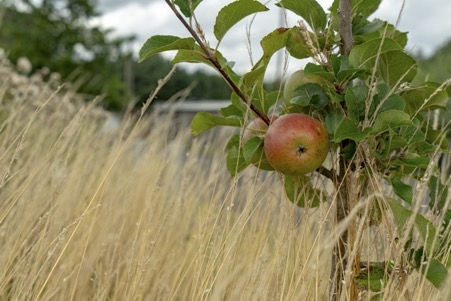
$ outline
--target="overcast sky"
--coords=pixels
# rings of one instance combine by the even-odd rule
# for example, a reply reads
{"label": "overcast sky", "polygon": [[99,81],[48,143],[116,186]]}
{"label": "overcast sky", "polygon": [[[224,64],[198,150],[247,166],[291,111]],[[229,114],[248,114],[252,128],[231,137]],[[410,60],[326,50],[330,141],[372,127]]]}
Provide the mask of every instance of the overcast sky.
{"label": "overcast sky", "polygon": [[[184,37],[190,36],[173,14],[164,0],[97,0],[103,16],[97,20],[106,28],[113,28],[118,35],[133,34],[137,36],[137,40],[133,47],[136,53],[149,36],[159,34],[174,35]],[[451,0],[406,0],[398,29],[409,32],[408,50],[415,53],[422,51],[424,55],[429,55],[438,47],[442,45],[451,38]],[[219,48],[227,59],[236,63],[234,70],[240,73],[248,71],[251,67],[246,32],[246,28],[252,18],[248,17],[240,22],[227,33]],[[279,16],[281,10],[273,4],[277,1],[269,1],[266,5],[271,11],[258,14],[250,29],[252,40],[252,58],[255,63],[261,54],[259,42],[262,37],[281,25]],[[196,10],[196,14],[212,46],[215,45],[215,39],[212,33],[214,21],[220,8],[232,0],[204,0]],[[403,0],[383,0],[379,10],[369,18],[379,18],[396,24]],[[288,24],[283,26],[292,26],[296,24],[297,20],[296,16],[288,11],[287,18]],[[289,63],[289,70],[294,70],[306,63],[291,59]],[[332,0],[317,0],[326,9],[331,6]],[[271,66],[270,72],[275,72]]]}

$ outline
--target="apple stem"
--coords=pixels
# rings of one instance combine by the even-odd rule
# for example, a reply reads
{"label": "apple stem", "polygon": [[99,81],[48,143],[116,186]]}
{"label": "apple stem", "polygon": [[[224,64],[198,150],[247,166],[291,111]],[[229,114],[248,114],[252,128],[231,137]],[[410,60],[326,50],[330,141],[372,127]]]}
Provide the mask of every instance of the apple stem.
{"label": "apple stem", "polygon": [[185,19],[178,11],[174,3],[170,0],[165,0],[165,1],[180,21],[189,32],[195,40],[205,54],[207,59],[212,63],[214,67],[220,74],[229,86],[239,97],[246,105],[253,112],[269,126],[270,125],[270,121],[268,116],[262,112],[251,103],[248,98],[244,93],[235,83],[227,73],[222,67],[214,53],[208,48],[193,28],[189,25]]}

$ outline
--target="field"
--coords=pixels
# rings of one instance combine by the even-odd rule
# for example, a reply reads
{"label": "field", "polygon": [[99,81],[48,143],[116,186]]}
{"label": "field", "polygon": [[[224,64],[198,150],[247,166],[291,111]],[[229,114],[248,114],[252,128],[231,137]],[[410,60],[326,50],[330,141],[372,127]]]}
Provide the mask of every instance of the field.
{"label": "field", "polygon": [[[333,192],[328,201],[317,208],[301,210],[286,200],[279,175],[249,169],[237,178],[231,178],[226,171],[223,150],[230,131],[215,131],[194,139],[186,127],[174,131],[171,115],[150,114],[140,117],[128,115],[114,128],[104,125],[109,115],[92,105],[84,105],[70,89],[24,83],[19,93],[11,87],[12,83],[3,77],[0,91],[0,300],[326,300],[330,267],[330,254],[339,231],[344,228],[333,224]],[[381,293],[383,300],[446,300],[450,294],[451,279],[440,289],[435,288],[413,271],[406,274],[400,271],[387,280],[387,289]],[[382,224],[364,229],[364,259],[380,261],[396,257],[399,251],[394,243],[388,239],[389,225]],[[371,297],[362,292],[362,301]]]}

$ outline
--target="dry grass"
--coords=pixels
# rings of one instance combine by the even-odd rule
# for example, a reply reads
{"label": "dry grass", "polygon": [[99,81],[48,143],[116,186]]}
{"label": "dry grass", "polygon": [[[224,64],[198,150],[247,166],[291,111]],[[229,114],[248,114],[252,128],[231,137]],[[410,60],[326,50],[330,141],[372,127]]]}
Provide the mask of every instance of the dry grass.
{"label": "dry grass", "polygon": [[[187,129],[181,129],[174,136],[170,116],[151,115],[139,121],[127,119],[114,131],[106,129],[95,108],[79,105],[76,110],[67,110],[72,93],[60,92],[52,96],[45,93],[37,93],[42,105],[31,107],[26,94],[14,102],[7,101],[4,81],[1,92],[0,177],[0,300],[326,300],[330,255],[336,231],[331,231],[332,209],[329,201],[317,209],[299,210],[285,199],[278,176],[274,174],[257,174],[257,169],[250,169],[238,178],[232,180],[225,171],[223,148],[229,131],[214,132],[193,140]],[[413,273],[400,288],[386,291],[383,300],[446,300],[450,289],[437,290]],[[387,229],[382,226],[363,229],[367,253],[365,257],[371,260],[382,260],[395,256],[396,250],[387,238]],[[399,283],[394,278],[393,287]]]}

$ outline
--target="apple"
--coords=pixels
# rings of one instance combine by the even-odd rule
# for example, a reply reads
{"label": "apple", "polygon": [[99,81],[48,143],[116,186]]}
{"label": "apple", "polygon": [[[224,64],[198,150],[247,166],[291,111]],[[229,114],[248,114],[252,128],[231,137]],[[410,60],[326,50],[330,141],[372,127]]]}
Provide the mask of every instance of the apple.
{"label": "apple", "polygon": [[304,71],[302,70],[298,70],[289,76],[285,82],[284,86],[283,95],[285,105],[289,106],[291,105],[290,101],[293,97],[295,90],[299,87],[304,84],[311,83],[321,84],[322,83],[321,79],[314,75],[305,75]]}
{"label": "apple", "polygon": [[290,113],[277,118],[267,129],[264,141],[264,151],[269,164],[276,170],[285,175],[298,176],[309,173],[320,167],[326,158],[329,148],[329,139],[327,131],[324,125],[318,120],[305,114],[297,113]]}
{"label": "apple", "polygon": [[[264,138],[268,125],[260,118],[256,118],[251,121],[247,126],[243,134],[241,142],[243,147],[252,137],[259,137]],[[275,170],[269,163],[264,152],[263,144],[261,144],[255,152],[249,162],[255,166],[261,169],[270,171]],[[279,116],[273,115],[269,115],[270,123],[274,121]]]}

